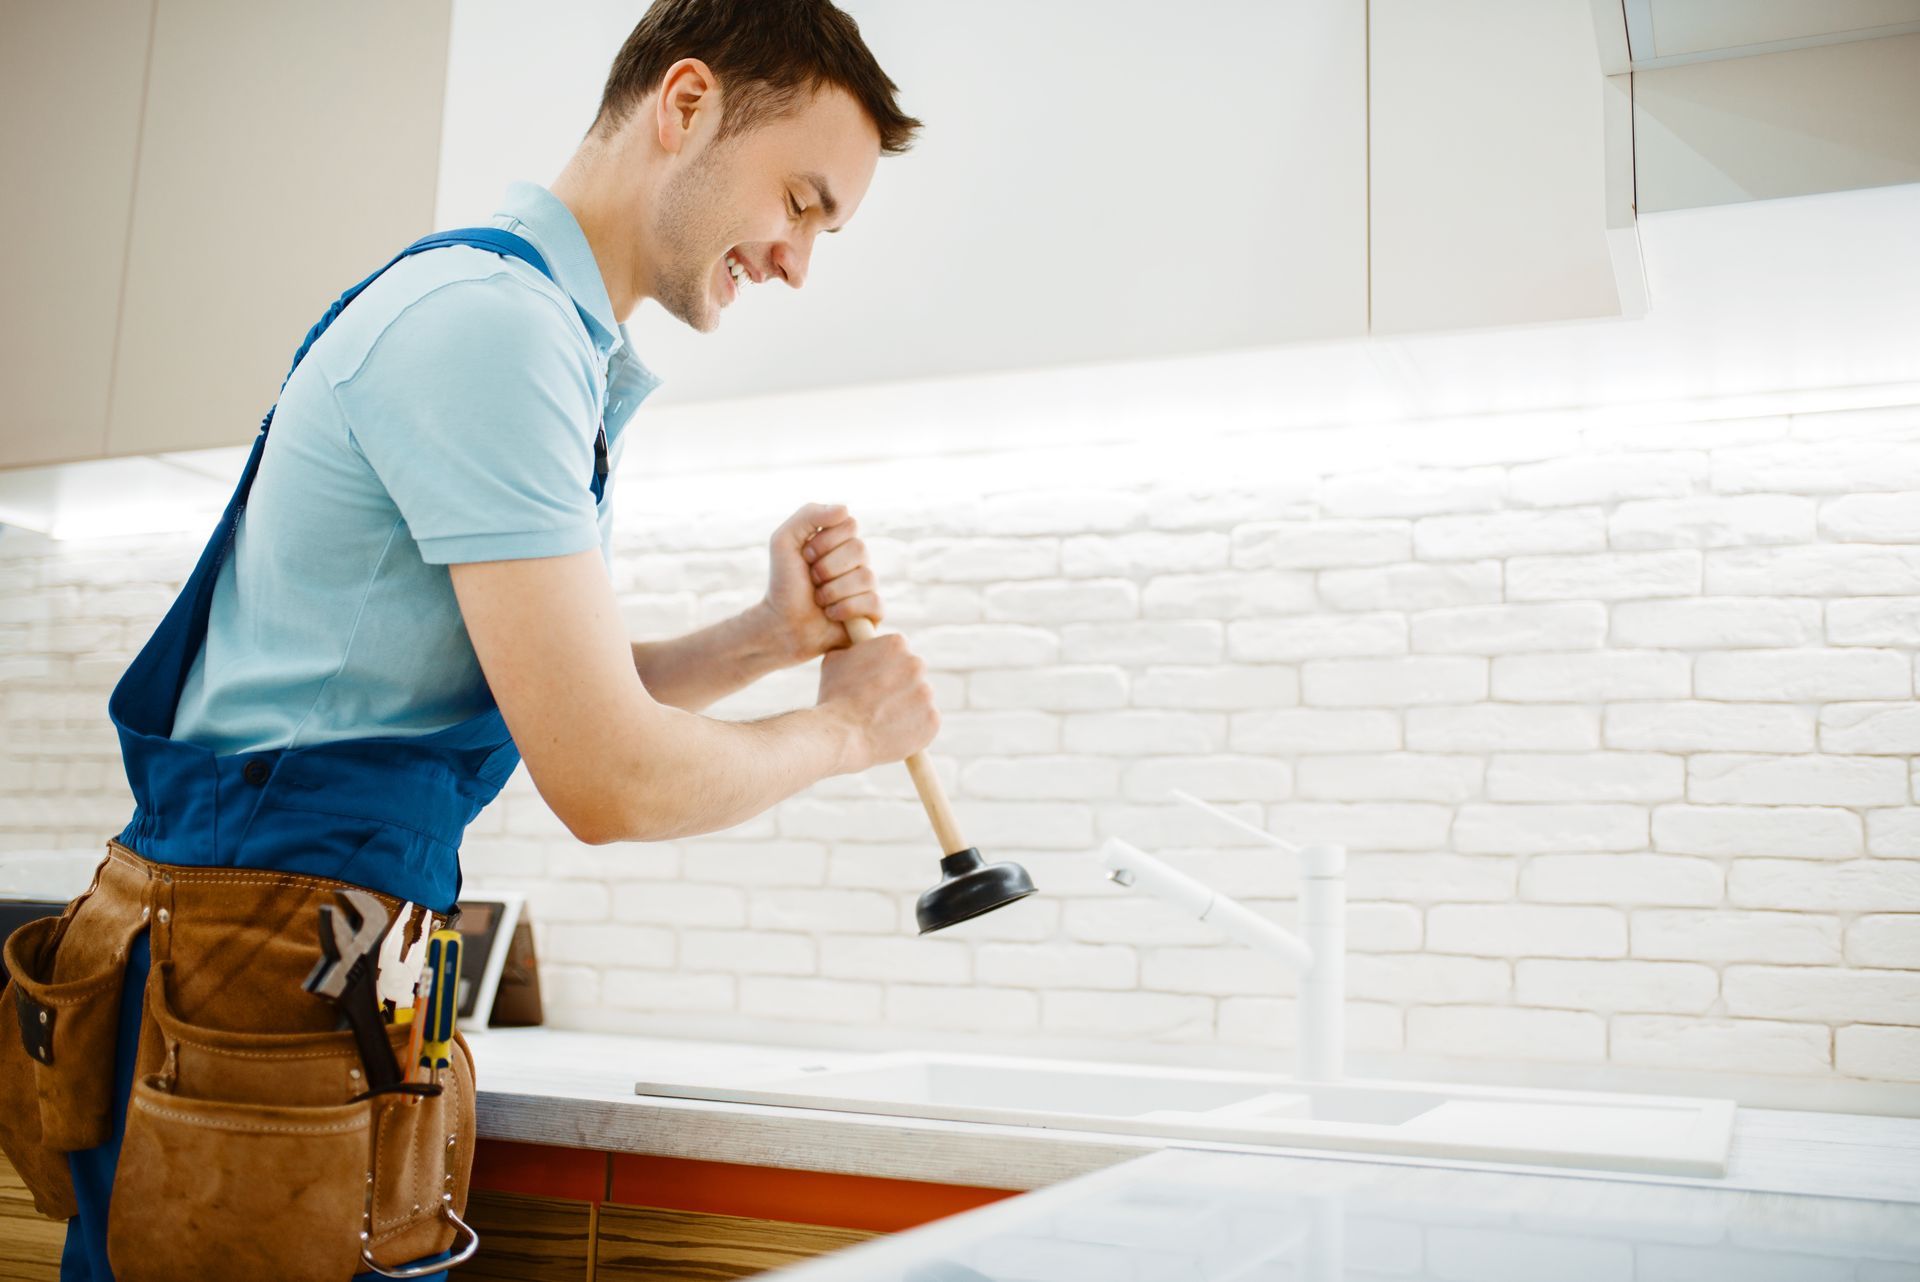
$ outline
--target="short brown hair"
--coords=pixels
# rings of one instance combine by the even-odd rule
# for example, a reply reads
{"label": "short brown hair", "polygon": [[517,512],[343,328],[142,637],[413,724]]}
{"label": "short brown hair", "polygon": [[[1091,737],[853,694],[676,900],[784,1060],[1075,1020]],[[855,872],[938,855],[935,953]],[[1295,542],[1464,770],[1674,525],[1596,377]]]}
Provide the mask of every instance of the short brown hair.
{"label": "short brown hair", "polygon": [[894,98],[898,90],[864,43],[855,20],[826,0],[655,0],[631,33],[612,64],[592,131],[605,135],[619,126],[642,100],[659,88],[668,69],[681,58],[698,58],[709,66],[723,85],[725,110],[718,138],[728,137],[775,118],[794,107],[802,95],[830,85],[851,93],[878,129],[883,154],[898,154],[907,150],[922,122],[901,112]]}

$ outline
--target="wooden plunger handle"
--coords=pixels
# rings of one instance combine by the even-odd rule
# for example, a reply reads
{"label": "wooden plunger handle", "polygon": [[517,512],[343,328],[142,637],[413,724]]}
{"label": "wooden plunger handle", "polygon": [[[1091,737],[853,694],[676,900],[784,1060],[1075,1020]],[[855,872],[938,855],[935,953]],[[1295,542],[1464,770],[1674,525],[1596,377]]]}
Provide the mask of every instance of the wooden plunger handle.
{"label": "wooden plunger handle", "polygon": [[[904,761],[944,854],[954,854],[969,848],[969,844],[962,836],[948,799],[931,762],[921,753],[915,753]],[[851,640],[857,645],[877,635],[874,623],[863,615],[846,620],[845,626]]]}

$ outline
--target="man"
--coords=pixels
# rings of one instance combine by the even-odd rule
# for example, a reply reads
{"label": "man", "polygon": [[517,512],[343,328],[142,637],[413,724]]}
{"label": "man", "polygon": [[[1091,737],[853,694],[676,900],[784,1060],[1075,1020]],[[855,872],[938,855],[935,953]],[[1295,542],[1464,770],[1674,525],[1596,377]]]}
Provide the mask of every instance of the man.
{"label": "man", "polygon": [[[827,776],[902,759],[930,743],[938,724],[923,666],[895,636],[848,647],[844,621],[883,610],[854,518],[842,507],[807,504],[773,533],[766,598],[742,615],[678,640],[634,645],[623,634],[608,571],[610,482],[628,420],[656,381],[632,353],[622,321],[646,298],[702,332],[749,285],[804,284],[816,236],[841,230],[861,203],[881,154],[905,150],[916,128],[848,17],[823,0],[658,0],[616,57],[594,125],[551,190],[516,183],[490,230],[417,246],[346,296],[307,339],[221,523],[185,589],[110,701],[138,808],[83,896],[58,920],[9,942],[23,1035],[0,1067],[0,1138],[45,1211],[72,1216],[62,1277],[343,1277],[362,1266],[395,1269],[463,1247],[455,1208],[471,1159],[471,1071],[460,1054],[445,1085],[389,1084],[316,985],[329,963],[317,940],[359,887],[412,946],[433,923],[404,913],[409,903],[443,916],[457,898],[459,835],[522,758],[545,801],[582,841],[656,840],[730,827]],[[768,672],[825,655],[815,706],[748,724],[710,720],[696,710]]]}

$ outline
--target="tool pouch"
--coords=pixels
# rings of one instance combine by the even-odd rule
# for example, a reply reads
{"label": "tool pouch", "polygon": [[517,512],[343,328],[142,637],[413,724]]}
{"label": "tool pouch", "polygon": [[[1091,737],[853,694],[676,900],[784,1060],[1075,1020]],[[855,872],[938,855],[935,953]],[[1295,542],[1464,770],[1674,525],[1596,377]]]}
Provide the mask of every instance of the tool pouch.
{"label": "tool pouch", "polygon": [[[67,1153],[110,1139],[119,1009],[131,945],[146,930],[152,950],[134,1078],[109,1211],[107,1251],[121,1281],[266,1276],[336,1282],[372,1267],[387,1271],[444,1251],[467,1254],[473,1237],[456,1218],[465,1211],[475,1132],[474,1080],[470,1050],[459,1035],[437,1095],[368,1094],[353,1033],[335,1030],[339,1012],[301,987],[319,957],[316,910],[346,883],[268,870],[155,864],[113,841],[89,888],[58,917],[30,923],[9,936],[4,955],[12,977],[0,1017],[20,1027],[0,1030],[0,1144],[44,1215],[65,1220],[77,1213]],[[402,1024],[387,1030],[398,1060],[410,1030]]]}
{"label": "tool pouch", "polygon": [[[195,1277],[253,1277],[337,1282],[369,1267],[393,1268],[455,1247],[472,1156],[474,1105],[471,1059],[461,1039],[437,1095],[365,1094],[358,1052],[351,1032],[243,1033],[188,1023],[172,1007],[172,964],[156,964],[147,989],[147,1013],[159,1039],[161,1068],[135,1083],[110,1211],[108,1247],[117,1277],[126,1282]],[[408,1028],[390,1029],[398,1059]]]}
{"label": "tool pouch", "polygon": [[7,937],[4,959],[11,977],[4,999],[6,1022],[18,1024],[18,1035],[0,1037],[0,1147],[21,1176],[41,1213],[63,1219],[76,1214],[66,1153],[104,1143],[112,1129],[113,1058],[122,986],[129,945],[141,926],[140,904],[99,892],[104,860],[92,885],[59,915],[30,922]]}
{"label": "tool pouch", "polygon": [[[70,1172],[65,1153],[50,1147],[43,1138],[37,1096],[37,1064],[29,1056],[22,1039],[0,1031],[0,1149],[23,1181],[39,1214],[54,1219],[69,1219],[77,1213]],[[4,994],[5,1010],[16,1010],[16,984],[9,981]]]}

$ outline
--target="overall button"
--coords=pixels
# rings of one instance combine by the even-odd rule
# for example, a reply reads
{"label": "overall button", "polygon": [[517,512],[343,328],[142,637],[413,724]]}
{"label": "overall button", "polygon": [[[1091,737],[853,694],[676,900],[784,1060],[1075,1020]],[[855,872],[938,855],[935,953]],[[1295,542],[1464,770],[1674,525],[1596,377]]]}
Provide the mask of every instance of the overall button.
{"label": "overall button", "polygon": [[243,768],[242,775],[245,781],[256,786],[263,785],[270,776],[271,768],[265,760],[256,758],[247,762]]}

